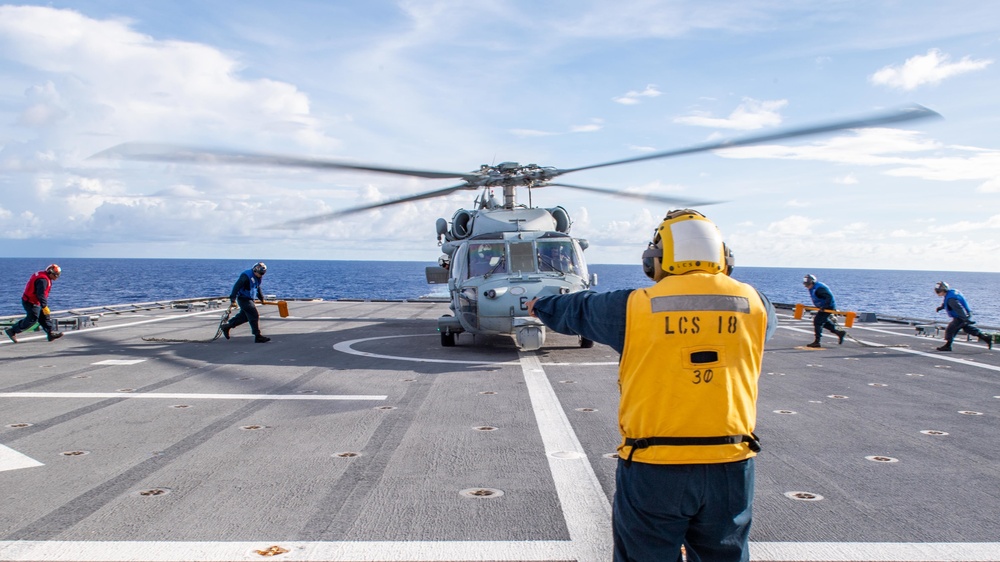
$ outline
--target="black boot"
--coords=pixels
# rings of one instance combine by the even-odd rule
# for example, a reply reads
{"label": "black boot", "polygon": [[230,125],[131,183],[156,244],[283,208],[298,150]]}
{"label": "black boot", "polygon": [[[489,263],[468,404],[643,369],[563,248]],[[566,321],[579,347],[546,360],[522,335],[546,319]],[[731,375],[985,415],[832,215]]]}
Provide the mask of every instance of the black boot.
{"label": "black boot", "polygon": [[978,336],[980,341],[985,341],[987,344],[990,350],[992,350],[993,337],[991,335],[983,334],[979,336]]}
{"label": "black boot", "polygon": [[951,342],[946,342],[945,344],[935,349],[938,351],[952,352]]}
{"label": "black boot", "polygon": [[812,342],[806,345],[806,347],[813,348],[821,348],[820,340],[818,339],[817,339]]}
{"label": "black boot", "polygon": [[222,333],[226,340],[229,340],[231,336],[230,335],[230,330],[232,329],[228,323],[226,324],[225,324],[221,327]]}
{"label": "black boot", "polygon": [[843,342],[846,334],[846,330],[842,330],[835,332],[838,337],[838,345],[842,345]]}
{"label": "black boot", "polygon": [[264,343],[269,342],[271,338],[261,335],[256,335],[255,338],[255,343]]}

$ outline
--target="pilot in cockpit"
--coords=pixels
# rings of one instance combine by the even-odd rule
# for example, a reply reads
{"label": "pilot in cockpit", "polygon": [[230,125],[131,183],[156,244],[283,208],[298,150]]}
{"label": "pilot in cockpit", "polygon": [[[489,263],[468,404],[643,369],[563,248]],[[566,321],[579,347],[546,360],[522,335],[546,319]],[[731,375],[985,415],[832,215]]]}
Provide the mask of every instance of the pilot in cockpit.
{"label": "pilot in cockpit", "polygon": [[491,273],[495,273],[503,269],[500,264],[503,254],[503,246],[499,244],[479,244],[470,252],[469,263],[469,276],[472,277],[482,276]]}
{"label": "pilot in cockpit", "polygon": [[568,244],[558,243],[547,243],[543,244],[539,244],[538,261],[539,271],[554,271],[564,273],[575,273],[575,269],[572,257],[572,248]]}

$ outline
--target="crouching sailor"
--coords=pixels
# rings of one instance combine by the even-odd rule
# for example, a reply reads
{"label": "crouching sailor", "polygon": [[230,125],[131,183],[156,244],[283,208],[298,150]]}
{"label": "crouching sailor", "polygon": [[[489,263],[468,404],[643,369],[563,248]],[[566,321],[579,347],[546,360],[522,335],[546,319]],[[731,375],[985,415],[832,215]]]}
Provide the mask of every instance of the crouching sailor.
{"label": "crouching sailor", "polygon": [[29,278],[22,295],[22,305],[26,313],[25,317],[4,331],[8,338],[15,343],[19,343],[15,335],[30,328],[37,322],[47,335],[47,341],[52,341],[61,337],[62,333],[54,330],[54,325],[50,317],[50,312],[47,299],[53,283],[61,274],[61,268],[55,264],[51,264],[45,270],[37,272]]}
{"label": "crouching sailor", "polygon": [[230,331],[237,326],[249,322],[255,343],[267,343],[271,338],[262,335],[259,326],[259,314],[254,303],[255,298],[264,304],[264,298],[261,288],[262,279],[268,268],[263,262],[259,262],[241,274],[232,289],[230,297],[231,302],[230,309],[238,305],[240,312],[221,327],[225,339],[230,339]]}
{"label": "crouching sailor", "polygon": [[958,291],[949,287],[946,282],[940,281],[935,286],[935,293],[944,299],[936,311],[946,310],[948,315],[952,319],[946,329],[945,334],[945,344],[937,348],[938,351],[952,351],[952,342],[960,330],[968,334],[977,337],[980,341],[984,341],[992,349],[992,336],[980,330],[971,319],[972,312],[964,296]]}
{"label": "crouching sailor", "polygon": [[643,270],[656,284],[649,288],[598,293],[587,291],[538,298],[528,303],[529,312],[555,332],[578,335],[610,346],[620,353],[619,382],[620,389],[619,424],[621,435],[613,511],[614,561],[679,560],[682,544],[690,559],[724,562],[749,560],[748,544],[754,488],[754,457],[761,448],[754,433],[759,379],[764,343],[777,327],[777,318],[771,302],[751,286],[731,279],[731,256],[716,225],[695,210],[670,211],[643,255]]}

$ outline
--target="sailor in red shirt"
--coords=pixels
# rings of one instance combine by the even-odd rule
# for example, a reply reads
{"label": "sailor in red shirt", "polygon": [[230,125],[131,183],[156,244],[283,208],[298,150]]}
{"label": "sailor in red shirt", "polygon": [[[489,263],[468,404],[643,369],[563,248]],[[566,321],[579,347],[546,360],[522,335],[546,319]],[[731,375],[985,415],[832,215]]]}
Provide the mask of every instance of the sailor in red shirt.
{"label": "sailor in red shirt", "polygon": [[52,264],[45,269],[34,274],[29,278],[22,296],[22,305],[27,315],[14,325],[4,330],[5,334],[15,343],[19,342],[15,335],[28,329],[37,322],[42,329],[46,332],[48,341],[52,341],[63,336],[61,332],[54,331],[47,300],[52,284],[61,274],[61,269],[57,264]]}

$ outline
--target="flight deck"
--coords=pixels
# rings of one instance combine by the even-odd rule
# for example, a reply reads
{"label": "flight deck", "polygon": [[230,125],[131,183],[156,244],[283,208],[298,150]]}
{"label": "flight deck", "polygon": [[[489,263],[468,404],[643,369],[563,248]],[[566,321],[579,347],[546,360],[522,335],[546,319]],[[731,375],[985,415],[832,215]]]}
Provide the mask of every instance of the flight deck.
{"label": "flight deck", "polygon": [[[459,334],[453,347],[442,347],[436,323],[448,304],[434,301],[289,301],[286,319],[273,307],[262,308],[261,328],[273,341],[256,345],[245,325],[232,330],[232,339],[214,338],[224,308],[189,305],[91,315],[64,330],[66,337],[48,343],[43,335],[19,334],[20,344],[0,341],[0,561],[224,561],[234,560],[425,561],[603,561],[611,559],[611,504],[617,460],[617,353],[601,344],[581,349],[579,339],[550,332],[540,351],[520,352],[510,337]],[[779,329],[765,349],[756,427],[764,448],[758,458],[751,559],[758,561],[1000,561],[1000,350],[959,337],[951,354],[934,351],[942,340],[932,331],[904,322],[857,322],[842,345],[824,336],[824,349],[809,349],[813,324],[782,309]]]}

